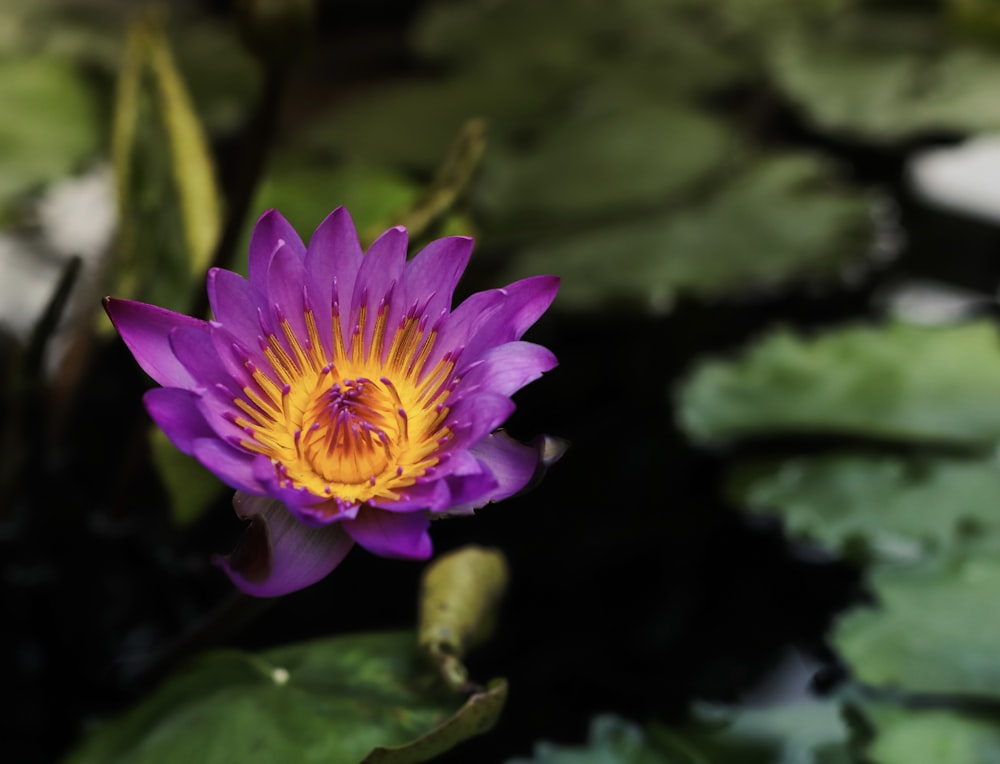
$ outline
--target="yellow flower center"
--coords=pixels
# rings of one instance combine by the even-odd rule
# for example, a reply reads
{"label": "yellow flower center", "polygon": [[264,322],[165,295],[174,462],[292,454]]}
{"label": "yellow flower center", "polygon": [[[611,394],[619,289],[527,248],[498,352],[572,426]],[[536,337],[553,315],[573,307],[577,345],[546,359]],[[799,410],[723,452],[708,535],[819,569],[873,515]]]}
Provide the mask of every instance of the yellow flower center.
{"label": "yellow flower center", "polygon": [[234,402],[243,414],[234,421],[248,434],[241,445],[271,458],[283,487],[302,488],[319,497],[336,498],[341,505],[377,500],[391,501],[439,461],[437,451],[453,435],[445,425],[449,410],[446,405],[455,361],[447,355],[432,368],[424,369],[436,339],[435,331],[426,331],[418,317],[405,317],[391,338],[386,337],[387,306],[379,308],[367,352],[364,343],[366,311],[362,308],[348,348],[343,342],[339,314],[333,313],[333,357],[329,359],[319,340],[313,313],[306,311],[307,341],[300,342],[286,319],[279,322],[285,343],[274,334],[267,336],[264,351],[271,375],[246,362],[257,389],[248,385]]}

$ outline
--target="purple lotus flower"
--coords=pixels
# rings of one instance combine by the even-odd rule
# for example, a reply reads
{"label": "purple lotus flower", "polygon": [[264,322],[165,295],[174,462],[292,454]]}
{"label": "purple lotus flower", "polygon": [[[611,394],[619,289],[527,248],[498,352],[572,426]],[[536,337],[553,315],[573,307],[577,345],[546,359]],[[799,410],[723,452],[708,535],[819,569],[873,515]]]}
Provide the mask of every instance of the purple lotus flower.
{"label": "purple lotus flower", "polygon": [[539,453],[496,430],[515,409],[510,395],[558,363],[549,349],[519,339],[553,301],[559,280],[548,275],[525,279],[500,289],[474,294],[452,311],[452,294],[473,250],[470,237],[449,237],[433,241],[408,263],[406,229],[390,228],[363,254],[350,214],[339,207],[318,227],[307,248],[281,214],[269,210],[257,222],[249,248],[249,280],[220,268],[208,273],[208,293],[215,320],[205,321],[133,301],[105,299],[107,312],[141,367],[163,387],[147,391],[144,400],[150,415],[176,445],[238,491],[233,503],[238,514],[253,521],[241,549],[220,562],[238,587],[257,596],[277,596],[306,586],[329,574],[355,542],[378,555],[422,560],[432,554],[428,528],[432,516],[466,513],[523,489],[539,464]]}

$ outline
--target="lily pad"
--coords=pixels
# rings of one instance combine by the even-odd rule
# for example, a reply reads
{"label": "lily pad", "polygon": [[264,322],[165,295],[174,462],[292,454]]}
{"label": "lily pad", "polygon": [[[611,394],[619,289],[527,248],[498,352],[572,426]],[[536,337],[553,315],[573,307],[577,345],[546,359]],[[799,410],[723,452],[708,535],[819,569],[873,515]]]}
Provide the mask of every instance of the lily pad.
{"label": "lily pad", "polygon": [[679,292],[717,296],[776,286],[807,275],[832,275],[857,257],[868,228],[866,205],[862,197],[837,185],[830,167],[812,155],[786,155],[757,163],[727,182],[706,200],[672,208],[630,222],[586,230],[525,249],[513,258],[506,275],[509,279],[543,271],[561,274],[562,284],[558,305],[567,309],[585,309],[614,301],[658,312],[668,311]]}
{"label": "lily pad", "polygon": [[582,746],[564,745],[544,742],[536,743],[531,759],[517,758],[508,760],[506,764],[688,764],[692,759],[668,756],[654,748],[640,727],[617,717],[607,715],[594,718],[591,722],[588,742]]}
{"label": "lily pad", "polygon": [[507,689],[503,682],[468,699],[434,689],[433,677],[416,661],[415,638],[411,632],[350,635],[274,649],[258,654],[225,651],[208,654],[183,673],[166,682],[155,694],[120,718],[95,729],[69,758],[67,764],[124,762],[148,764],[191,761],[206,764],[233,762],[321,761],[330,764],[355,764],[371,754],[371,760],[392,764],[425,761],[467,737],[490,728],[501,710]]}
{"label": "lily pad", "polygon": [[700,442],[723,442],[751,436],[798,433],[842,434],[908,441],[987,447],[1000,440],[1000,345],[993,322],[977,321],[947,327],[920,327],[897,323],[849,326],[808,338],[783,328],[764,336],[737,359],[707,361],[697,367],[679,391],[680,422],[689,435]]}
{"label": "lily pad", "polygon": [[703,704],[695,708],[695,721],[683,728],[674,729],[658,726],[652,728],[650,734],[661,749],[669,751],[685,764],[701,764],[706,761],[715,764],[850,764],[853,760],[848,754],[848,731],[838,703],[810,700],[794,704],[760,708],[734,709]]}
{"label": "lily pad", "polygon": [[965,541],[972,532],[994,531],[1000,527],[1000,463],[993,458],[973,459],[893,456],[856,453],[840,453],[821,456],[796,458],[750,466],[737,475],[734,484],[736,498],[755,512],[781,515],[790,534],[818,542],[835,553],[865,559],[902,560],[947,550]]}
{"label": "lily pad", "polygon": [[640,205],[648,206],[669,201],[698,182],[719,175],[736,142],[723,124],[679,102],[644,102],[639,95],[612,97],[595,95],[588,110],[562,122],[554,123],[528,152],[502,151],[487,153],[477,200],[488,218],[501,227],[519,227],[531,222],[536,228],[598,215],[605,216]]}
{"label": "lily pad", "polygon": [[995,82],[1000,76],[1000,52],[956,38],[949,38],[937,14],[912,11],[895,13],[845,13],[837,22],[802,27],[794,33],[775,37],[768,48],[770,72],[780,88],[817,126],[877,142],[894,141],[924,133],[947,131],[968,132],[1000,129],[1000,102],[995,96]]}
{"label": "lily pad", "polygon": [[557,0],[541,3],[524,0],[501,2],[434,3],[417,20],[413,43],[424,56],[449,63],[465,71],[490,76],[501,73],[530,88],[538,83],[578,86],[610,73],[624,83],[646,82],[657,85],[660,93],[718,88],[744,76],[747,68],[734,49],[718,36],[721,30],[700,0],[623,0],[611,6],[600,2]]}
{"label": "lily pad", "polygon": [[979,695],[997,698],[1000,694],[1000,611],[994,606],[1000,585],[1000,557],[982,552],[975,555],[957,556],[914,567],[878,566],[872,570],[871,583],[878,605],[856,609],[838,620],[832,642],[858,680],[871,685],[922,693]]}
{"label": "lily pad", "polygon": [[678,728],[655,724],[645,731],[636,725],[613,716],[600,716],[592,720],[589,738],[584,746],[572,746],[538,743],[531,759],[512,759],[506,764],[849,764],[852,760],[847,753],[848,733],[837,704],[830,702],[806,702],[800,704],[770,708],[737,710],[704,705],[695,708],[695,720]]}
{"label": "lily pad", "polygon": [[874,739],[866,749],[868,759],[881,764],[1000,764],[1000,725],[996,720],[963,714],[948,710],[921,710],[886,707],[866,707],[863,712],[876,731]]}

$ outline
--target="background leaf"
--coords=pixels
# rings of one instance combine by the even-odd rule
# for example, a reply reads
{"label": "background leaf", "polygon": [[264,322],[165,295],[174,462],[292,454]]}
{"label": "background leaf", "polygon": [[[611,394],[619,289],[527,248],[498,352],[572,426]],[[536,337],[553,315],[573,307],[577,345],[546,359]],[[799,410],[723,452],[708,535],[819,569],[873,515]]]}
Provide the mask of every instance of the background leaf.
{"label": "background leaf", "polygon": [[[679,292],[710,296],[771,287],[810,275],[837,273],[857,256],[868,228],[865,204],[856,196],[838,187],[829,166],[808,155],[789,155],[758,162],[743,172],[727,178],[707,200],[689,203],[625,223],[571,233],[567,237],[527,247],[514,258],[503,276],[508,280],[539,272],[559,273],[563,279],[558,304],[565,308],[583,309],[613,301],[661,312],[671,306]],[[678,144],[672,151],[686,152],[687,146]]]}
{"label": "background leaf", "polygon": [[833,637],[835,646],[859,681],[876,686],[896,688],[910,692],[988,696],[996,698],[1000,689],[1000,612],[994,605],[1000,581],[1000,559],[994,554],[979,554],[968,557],[952,557],[917,567],[877,566],[871,572],[871,585],[877,602],[875,606],[856,609],[839,619]]}
{"label": "background leaf", "polygon": [[971,534],[995,531],[1000,525],[997,500],[1000,495],[1000,464],[994,458],[970,459],[925,456],[910,457],[857,453],[839,453],[827,455],[784,459],[748,465],[733,478],[735,498],[753,511],[781,516],[790,535],[817,541],[836,555],[869,559],[898,560],[947,551],[967,540]]}
{"label": "background leaf", "polygon": [[774,433],[811,433],[845,434],[912,441],[988,446],[1000,439],[1000,348],[992,321],[977,321],[961,325],[932,328],[893,323],[880,326],[848,326],[808,338],[784,329],[766,334],[737,359],[702,361],[679,390],[678,400],[681,425],[693,439],[706,443]]}
{"label": "background leaf", "polygon": [[874,725],[875,735],[873,742],[866,748],[867,757],[879,764],[992,764],[1000,761],[1000,724],[994,719],[964,714],[949,710],[920,710],[866,705],[863,710],[869,722]]}
{"label": "background leaf", "polygon": [[769,48],[769,70],[778,85],[818,127],[876,141],[894,141],[923,133],[988,131],[1000,128],[1000,107],[993,84],[1000,75],[1000,53],[946,33],[935,14],[902,8],[896,12],[854,12],[820,25],[805,26],[771,41]]}

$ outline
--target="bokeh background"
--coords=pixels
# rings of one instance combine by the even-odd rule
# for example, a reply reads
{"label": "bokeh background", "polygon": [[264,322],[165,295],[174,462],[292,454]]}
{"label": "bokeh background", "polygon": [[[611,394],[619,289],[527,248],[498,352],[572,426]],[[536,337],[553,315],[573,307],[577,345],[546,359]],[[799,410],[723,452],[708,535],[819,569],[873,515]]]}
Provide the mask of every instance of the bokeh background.
{"label": "bokeh background", "polygon": [[[5,0],[0,11],[0,640],[4,660],[2,758],[14,762],[58,761],[93,722],[131,707],[190,649],[218,644],[252,650],[337,633],[412,626],[421,566],[353,553],[327,580],[260,610],[230,601],[232,586],[210,559],[233,548],[243,528],[229,507],[231,493],[151,430],[140,401],[146,380],[99,310],[105,293],[202,313],[204,270],[212,263],[243,270],[250,227],[262,210],[277,206],[305,236],[337,205],[347,205],[365,238],[401,221],[418,241],[456,232],[478,239],[461,295],[541,272],[562,276],[560,297],[528,337],[555,350],[561,366],[522,392],[508,430],[524,441],[544,432],[569,440],[570,450],[530,493],[432,529],[439,552],[472,542],[502,548],[513,575],[492,640],[468,659],[474,677],[508,677],[511,695],[498,728],[446,755],[446,761],[668,762],[958,764],[1000,760],[1000,545],[1000,354],[995,325],[1000,251],[1000,6],[990,0],[449,0],[186,0],[150,7],[127,0]],[[207,624],[200,642],[176,642],[196,624]]]}

